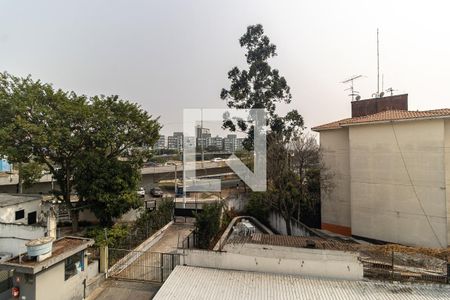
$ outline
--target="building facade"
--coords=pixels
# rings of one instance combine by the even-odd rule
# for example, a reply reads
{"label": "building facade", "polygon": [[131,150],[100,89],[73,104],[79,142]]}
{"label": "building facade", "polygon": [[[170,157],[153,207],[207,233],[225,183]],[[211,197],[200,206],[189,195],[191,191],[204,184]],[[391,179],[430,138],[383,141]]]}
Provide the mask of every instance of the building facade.
{"label": "building facade", "polygon": [[169,149],[177,150],[181,151],[183,148],[183,132],[174,132],[172,136],[168,136],[167,147]]}
{"label": "building facade", "polygon": [[12,171],[12,165],[6,160],[8,159],[3,158],[1,159],[0,160],[0,172],[8,172]]}
{"label": "building facade", "polygon": [[[54,242],[51,252],[49,257],[40,261],[35,258],[30,258],[26,253],[12,258],[0,264],[0,271],[4,270],[11,273],[12,288],[20,295],[16,299],[39,300],[60,300],[85,299],[86,295],[86,281],[94,276],[98,273],[98,264],[89,266],[86,252],[88,247],[94,244],[94,240],[75,237],[65,237]],[[11,295],[11,290],[0,294],[2,296]],[[11,299],[9,297],[2,299]]]}
{"label": "building facade", "polygon": [[[322,228],[337,233],[370,239],[416,246],[435,247],[447,247],[450,243],[450,109],[427,111],[408,111],[404,105],[398,103],[397,99],[382,98],[387,104],[375,109],[375,113],[369,114],[360,111],[361,105],[352,111],[358,116],[312,128],[320,134],[320,144],[323,154],[323,161],[331,177],[333,189],[328,193],[322,193]],[[362,103],[363,106],[373,105],[380,99],[372,99],[367,103]],[[404,101],[406,94],[399,100]],[[391,111],[390,106],[398,109]]]}
{"label": "building facade", "polygon": [[165,135],[160,135],[158,140],[157,141],[154,146],[154,149],[158,150],[161,149],[165,149],[166,147],[166,142]]}

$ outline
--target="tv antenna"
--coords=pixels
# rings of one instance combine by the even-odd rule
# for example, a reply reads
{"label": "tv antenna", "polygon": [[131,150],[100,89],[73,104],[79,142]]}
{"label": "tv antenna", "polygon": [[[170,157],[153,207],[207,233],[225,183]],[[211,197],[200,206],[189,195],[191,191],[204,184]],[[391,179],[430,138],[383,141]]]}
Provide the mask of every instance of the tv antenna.
{"label": "tv antenna", "polygon": [[356,96],[356,100],[358,100],[360,99],[359,94],[359,92],[354,90],[354,82],[355,80],[363,77],[363,75],[355,75],[351,77],[350,78],[343,81],[341,83],[345,84],[350,83],[350,87],[344,90],[350,90],[350,92],[349,96],[353,97],[352,98],[352,101],[354,101]]}
{"label": "tv antenna", "polygon": [[393,96],[394,91],[398,91],[396,90],[391,87],[389,88],[385,91],[390,93],[390,96]]}

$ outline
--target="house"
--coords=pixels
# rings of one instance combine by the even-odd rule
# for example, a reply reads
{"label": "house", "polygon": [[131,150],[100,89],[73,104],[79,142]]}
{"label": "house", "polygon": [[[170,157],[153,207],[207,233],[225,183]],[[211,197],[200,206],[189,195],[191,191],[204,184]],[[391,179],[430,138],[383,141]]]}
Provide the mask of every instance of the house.
{"label": "house", "polygon": [[330,193],[322,193],[322,229],[337,233],[373,240],[417,246],[434,247],[447,247],[450,243],[450,109],[442,109],[426,111],[408,111],[408,94],[352,102],[352,117],[312,128],[320,134],[320,146],[323,152],[323,163],[332,176],[331,180],[334,188]]}
{"label": "house", "polygon": [[[88,269],[87,248],[95,243],[90,239],[74,237],[65,237],[54,242],[49,248],[50,252],[39,254],[36,249],[31,250],[27,253],[16,256],[0,264],[0,269],[9,272],[10,280],[12,284],[11,291],[0,293],[0,299],[10,299],[11,294],[17,295],[16,299],[39,300],[55,300],[84,299],[86,295],[86,283],[88,279],[97,275],[98,271],[98,264]],[[42,240],[34,241],[33,247],[36,243],[41,241],[40,247],[51,241],[51,237],[49,240]]]}
{"label": "house", "polygon": [[38,195],[18,194],[4,194],[0,193],[0,222],[4,223],[27,224],[33,224],[37,223],[39,216],[41,212],[41,206],[42,196]]}
{"label": "house", "polygon": [[42,237],[47,234],[47,226],[41,225],[39,222],[42,210],[41,208],[42,196],[38,195],[12,194],[0,194],[0,247],[1,257],[6,256],[17,255],[25,250],[25,243],[30,240]]}

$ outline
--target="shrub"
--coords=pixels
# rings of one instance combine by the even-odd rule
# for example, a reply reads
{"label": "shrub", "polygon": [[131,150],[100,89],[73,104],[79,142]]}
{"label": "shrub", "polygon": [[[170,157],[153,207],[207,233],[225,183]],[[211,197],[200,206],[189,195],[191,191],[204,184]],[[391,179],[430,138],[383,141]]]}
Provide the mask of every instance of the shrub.
{"label": "shrub", "polygon": [[254,217],[264,224],[267,224],[268,222],[270,211],[270,206],[267,199],[266,193],[258,192],[253,192],[251,195],[249,200],[246,206],[246,214],[247,214]]}
{"label": "shrub", "polygon": [[198,247],[202,249],[208,249],[213,238],[216,236],[220,229],[220,222],[222,210],[222,204],[218,202],[217,203],[205,204],[201,212],[195,215],[196,218],[195,229],[197,233],[198,241]]}

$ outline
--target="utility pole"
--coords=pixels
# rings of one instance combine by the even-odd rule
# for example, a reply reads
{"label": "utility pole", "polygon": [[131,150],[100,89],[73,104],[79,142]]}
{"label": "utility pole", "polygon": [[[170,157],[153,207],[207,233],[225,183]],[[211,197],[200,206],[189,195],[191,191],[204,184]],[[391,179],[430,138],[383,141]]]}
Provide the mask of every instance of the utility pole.
{"label": "utility pole", "polygon": [[203,109],[201,109],[201,122],[200,137],[202,142],[201,143],[201,155],[202,167],[204,163],[204,143],[205,141],[203,139]]}

